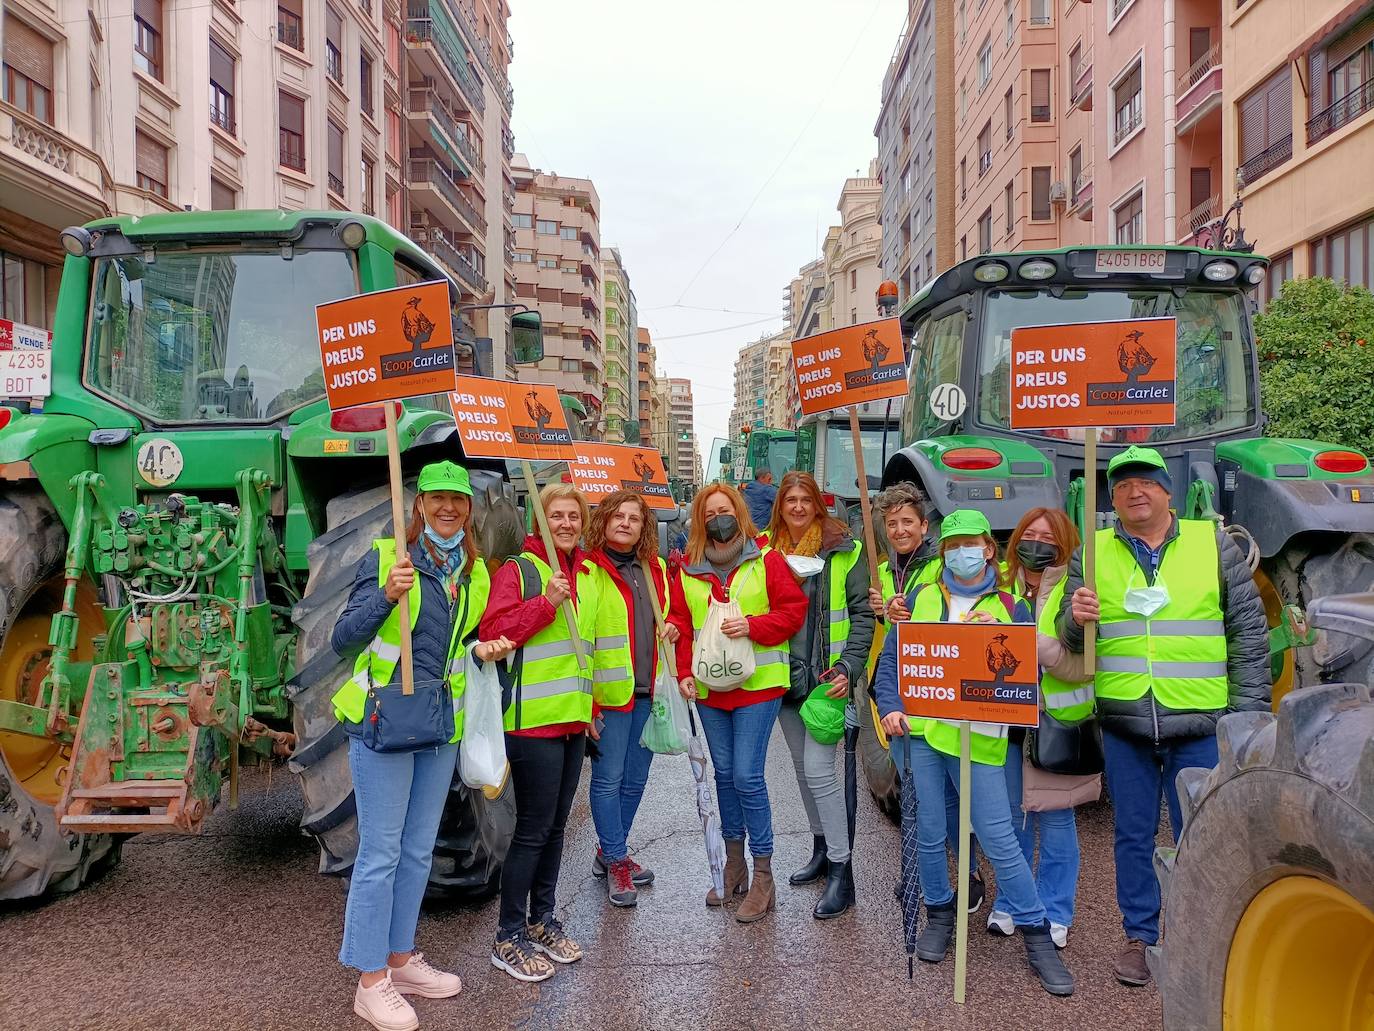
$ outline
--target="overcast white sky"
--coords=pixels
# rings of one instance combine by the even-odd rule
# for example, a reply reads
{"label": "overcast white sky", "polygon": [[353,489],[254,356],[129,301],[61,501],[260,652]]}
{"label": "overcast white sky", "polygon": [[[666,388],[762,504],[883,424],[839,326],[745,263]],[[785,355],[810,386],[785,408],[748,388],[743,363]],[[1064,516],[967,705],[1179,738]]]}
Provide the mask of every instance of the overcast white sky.
{"label": "overcast white sky", "polygon": [[[906,0],[713,0],[674,5],[660,0],[511,0],[515,146],[543,171],[592,178],[601,197],[601,245],[620,247],[638,303],[639,320],[655,337],[660,371],[692,378],[703,462],[711,439],[725,436],[733,393],[733,364],[740,345],[782,327],[784,289],[799,267],[815,257],[827,226],[838,222],[837,203],[844,178],[866,170],[878,147],[872,130],[879,110],[881,83],[905,17]],[[742,225],[709,263],[701,267],[748,211]]]}

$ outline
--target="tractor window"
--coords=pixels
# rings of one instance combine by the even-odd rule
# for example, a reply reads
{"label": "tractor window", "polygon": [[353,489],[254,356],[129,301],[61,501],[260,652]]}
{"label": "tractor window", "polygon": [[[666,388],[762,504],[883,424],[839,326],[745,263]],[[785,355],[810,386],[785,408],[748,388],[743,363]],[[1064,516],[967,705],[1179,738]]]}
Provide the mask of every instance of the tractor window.
{"label": "tractor window", "polygon": [[950,421],[936,416],[930,405],[931,395],[943,385],[960,385],[964,330],[968,321],[964,308],[959,306],[919,327],[913,347],[919,350],[914,359],[910,377],[911,387],[903,413],[903,440],[908,441],[933,435]]}
{"label": "tractor window", "polygon": [[138,257],[106,258],[96,261],[86,377],[88,386],[155,420],[170,422],[232,422],[272,420],[325,395],[314,306],[356,293],[356,279],[350,253],[342,250],[297,251],[290,261],[277,252],[227,252],[200,251],[159,254],[153,263]]}
{"label": "tractor window", "polygon": [[[1103,431],[1102,440],[1114,443],[1168,442],[1243,430],[1253,426],[1257,418],[1250,340],[1240,292],[1189,290],[1179,297],[1171,290],[1067,290],[1057,297],[1045,290],[990,291],[985,302],[982,321],[977,407],[979,424],[1004,429],[1008,428],[1011,329],[1018,327],[1157,317],[1176,317],[1178,329],[1177,425],[1165,427],[1134,427]],[[1043,435],[1082,440],[1081,431],[1050,430]]]}

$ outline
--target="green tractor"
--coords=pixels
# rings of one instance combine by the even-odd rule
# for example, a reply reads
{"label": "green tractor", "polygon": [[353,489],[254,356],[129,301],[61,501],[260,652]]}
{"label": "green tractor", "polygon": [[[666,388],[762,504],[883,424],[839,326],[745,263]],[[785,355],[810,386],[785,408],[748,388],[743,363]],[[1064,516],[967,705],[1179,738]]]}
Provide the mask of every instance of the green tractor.
{"label": "green tractor", "polygon": [[[356,815],[345,742],[328,699],[352,670],[329,648],[330,631],[350,589],[354,566],[375,538],[391,533],[384,408],[327,409],[314,305],[357,293],[450,278],[422,250],[379,220],[338,212],[233,211],[106,219],[64,232],[65,259],[54,326],[50,397],[0,408],[0,900],[72,890],[118,860],[121,840],[140,831],[196,833],[225,793],[233,805],[243,764],[288,761],[301,778],[304,828],[320,842],[322,873],[347,875],[357,847]],[[513,826],[513,799],[469,791],[456,779],[435,849],[431,893],[466,898],[491,890]],[[489,561],[518,550],[523,522],[502,463],[473,461],[474,526]],[[464,462],[446,397],[437,395],[400,404],[398,432],[406,476],[440,456]],[[524,328],[525,360],[536,360],[543,344],[533,319]]]}
{"label": "green tractor", "polygon": [[[1270,621],[1275,706],[1293,687],[1335,680],[1370,682],[1374,648],[1308,632],[1301,610],[1316,597],[1369,590],[1374,584],[1374,471],[1363,452],[1337,443],[1265,437],[1253,324],[1254,290],[1267,273],[1266,258],[1176,246],[1155,248],[1084,247],[1011,254],[987,254],[961,262],[940,274],[905,305],[900,315],[908,345],[908,383],[899,441],[882,472],[882,485],[908,480],[921,486],[933,506],[932,523],[957,507],[977,507],[987,515],[995,532],[1007,536],[1024,513],[1036,506],[1065,507],[1080,526],[1106,525],[1110,504],[1104,471],[1110,458],[1138,442],[1158,449],[1169,463],[1180,516],[1222,520],[1249,554]],[[1010,332],[1021,326],[1068,324],[1147,317],[1176,317],[1178,338],[1177,424],[1101,431],[1096,469],[1084,469],[1083,431],[1010,432]],[[861,708],[863,763],[870,788],[882,808],[896,819],[899,781],[870,706]],[[1084,514],[1084,475],[1096,476],[1099,512]]]}

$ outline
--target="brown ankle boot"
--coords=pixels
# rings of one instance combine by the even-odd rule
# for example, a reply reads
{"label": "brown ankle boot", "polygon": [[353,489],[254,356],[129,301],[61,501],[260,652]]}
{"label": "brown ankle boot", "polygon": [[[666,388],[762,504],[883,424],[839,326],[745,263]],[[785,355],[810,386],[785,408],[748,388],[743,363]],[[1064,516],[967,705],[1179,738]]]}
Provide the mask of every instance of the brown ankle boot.
{"label": "brown ankle boot", "polygon": [[721,906],[723,902],[734,901],[736,896],[744,895],[748,888],[748,869],[745,862],[745,844],[743,840],[725,840],[726,860],[724,875],[725,900],[712,888],[707,892],[706,905],[714,907]]}
{"label": "brown ankle boot", "polygon": [[754,860],[754,870],[753,879],[746,897],[739,908],[735,918],[740,922],[748,923],[760,920],[770,911],[774,909],[776,900],[774,883],[771,871],[771,856],[757,856]]}

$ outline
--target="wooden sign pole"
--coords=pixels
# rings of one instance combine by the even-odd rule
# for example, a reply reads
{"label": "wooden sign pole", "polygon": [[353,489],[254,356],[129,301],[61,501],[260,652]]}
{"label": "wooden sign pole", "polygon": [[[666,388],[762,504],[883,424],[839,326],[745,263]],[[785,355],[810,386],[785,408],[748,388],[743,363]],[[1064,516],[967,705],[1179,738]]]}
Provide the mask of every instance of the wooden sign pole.
{"label": "wooden sign pole", "polygon": [[[551,570],[559,571],[561,567],[546,513],[543,509],[536,486],[533,471],[528,459],[521,459],[521,465],[530,500],[545,548]],[[581,668],[587,667],[588,659],[578,625],[574,608],[570,599],[565,599],[560,608]]]}
{"label": "wooden sign pole", "polygon": [[971,858],[971,730],[970,721],[961,721],[959,725],[960,740],[959,793],[959,837],[957,848],[956,940],[955,946],[954,1002],[963,1006],[966,996],[968,921],[967,893]]}
{"label": "wooden sign pole", "polygon": [[[1084,446],[1085,469],[1084,474],[1084,504],[1082,565],[1083,583],[1089,590],[1096,591],[1095,568],[1095,550],[1097,511],[1097,464],[1096,449],[1099,428],[1089,427],[1086,431]],[[1092,621],[1083,625],[1084,636],[1083,653],[1086,668],[1090,673],[1095,670],[1095,654],[1096,622]]]}
{"label": "wooden sign pole", "polygon": [[[641,560],[641,565],[652,602],[653,611],[658,629],[662,632],[666,627],[666,620],[657,596],[656,582],[652,574],[651,566],[647,561]],[[660,652],[672,677],[677,680],[675,648],[660,636],[659,642]]]}
{"label": "wooden sign pole", "polygon": [[865,552],[870,574],[870,584],[873,589],[880,590],[878,567],[872,511],[864,460],[861,434],[856,407],[851,405],[849,409],[849,420],[855,454],[855,463],[863,524]]}
{"label": "wooden sign pole", "polygon": [[[383,403],[385,418],[395,554],[397,560],[407,554],[406,533],[406,523],[404,513],[404,496],[396,416],[396,402],[387,401]],[[400,663],[403,695],[412,695],[414,691],[412,656],[411,623],[409,609],[409,592],[401,595],[398,603],[400,624]]]}

